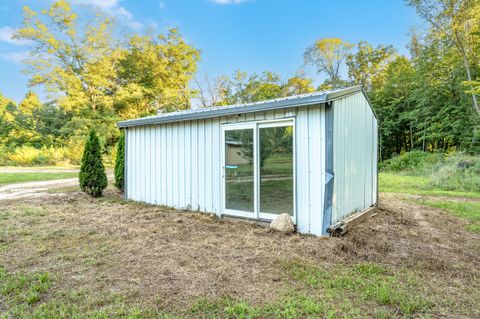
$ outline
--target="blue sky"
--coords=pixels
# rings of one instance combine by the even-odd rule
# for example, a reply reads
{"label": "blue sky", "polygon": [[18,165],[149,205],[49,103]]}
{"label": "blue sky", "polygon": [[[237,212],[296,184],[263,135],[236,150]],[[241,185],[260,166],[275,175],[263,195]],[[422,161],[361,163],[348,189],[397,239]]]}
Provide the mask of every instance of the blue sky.
{"label": "blue sky", "polygon": [[[72,0],[76,3],[86,3],[98,5],[106,12],[117,17],[129,29],[135,32],[143,32],[152,28],[163,31],[170,27],[178,27],[186,41],[201,51],[201,61],[199,67],[199,79],[202,80],[207,73],[210,78],[223,74],[231,75],[237,68],[248,72],[275,71],[284,77],[296,74],[303,66],[303,51],[317,39],[327,37],[337,37],[352,43],[365,40],[374,45],[381,44],[393,44],[401,53],[406,54],[410,28],[418,24],[419,20],[413,9],[406,7],[403,0],[372,0],[368,1],[348,0],[324,1],[262,0]],[[1,0],[0,5],[0,93],[17,101],[21,100],[27,90],[27,77],[21,72],[24,67],[21,62],[30,44],[9,39],[11,32],[22,25],[22,5],[28,5],[34,8],[46,7],[51,0]],[[322,78],[307,69],[307,74],[315,78],[317,84]]]}

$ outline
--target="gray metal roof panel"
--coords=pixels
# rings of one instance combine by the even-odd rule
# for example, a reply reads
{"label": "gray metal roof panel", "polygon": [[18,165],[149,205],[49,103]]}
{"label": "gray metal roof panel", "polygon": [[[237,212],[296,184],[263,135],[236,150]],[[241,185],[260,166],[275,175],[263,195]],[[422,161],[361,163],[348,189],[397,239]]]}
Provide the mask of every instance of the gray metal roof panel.
{"label": "gray metal roof panel", "polygon": [[119,128],[146,125],[175,122],[198,119],[212,118],[229,115],[242,114],[301,106],[305,106],[323,103],[333,100],[346,95],[358,92],[362,90],[361,85],[348,88],[298,95],[282,98],[251,103],[217,107],[194,109],[173,112],[118,122],[117,125]]}

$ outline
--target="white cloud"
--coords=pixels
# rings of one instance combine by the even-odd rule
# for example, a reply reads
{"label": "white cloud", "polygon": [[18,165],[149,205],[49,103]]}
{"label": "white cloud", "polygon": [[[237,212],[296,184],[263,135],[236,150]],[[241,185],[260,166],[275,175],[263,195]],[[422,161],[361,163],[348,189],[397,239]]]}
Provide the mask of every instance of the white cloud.
{"label": "white cloud", "polygon": [[19,51],[17,52],[12,52],[0,53],[0,58],[8,62],[14,63],[16,64],[20,64],[26,59],[29,57],[29,51]]}
{"label": "white cloud", "polygon": [[27,45],[31,43],[29,40],[21,40],[15,39],[14,40],[13,35],[16,30],[16,29],[6,26],[4,27],[0,27],[0,41],[16,45]]}
{"label": "white cloud", "polygon": [[132,13],[130,12],[122,6],[120,6],[120,0],[75,0],[74,2],[78,4],[82,4],[95,6],[99,8],[108,14],[116,18],[120,23],[124,23],[127,26],[135,30],[140,30],[143,26],[143,24],[135,19]]}
{"label": "white cloud", "polygon": [[217,4],[223,5],[238,4],[243,3],[248,1],[250,0],[209,0]]}
{"label": "white cloud", "polygon": [[118,6],[119,1],[117,0],[76,0],[73,2],[80,4],[85,4],[97,6],[104,9],[111,8]]}
{"label": "white cloud", "polygon": [[127,10],[123,7],[119,6],[120,7],[115,7],[105,10],[106,12],[119,20],[119,22],[124,23],[131,28],[135,30],[140,30],[143,26],[143,24],[134,19],[132,13]]}

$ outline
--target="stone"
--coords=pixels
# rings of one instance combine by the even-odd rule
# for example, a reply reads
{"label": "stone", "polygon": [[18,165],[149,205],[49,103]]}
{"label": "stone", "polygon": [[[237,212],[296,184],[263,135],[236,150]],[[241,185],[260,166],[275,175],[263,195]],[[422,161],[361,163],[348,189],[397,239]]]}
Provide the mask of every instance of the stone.
{"label": "stone", "polygon": [[284,234],[290,234],[294,232],[294,226],[293,222],[291,218],[288,214],[284,213],[282,214],[281,214],[275,219],[271,222],[270,227],[273,230],[281,232]]}

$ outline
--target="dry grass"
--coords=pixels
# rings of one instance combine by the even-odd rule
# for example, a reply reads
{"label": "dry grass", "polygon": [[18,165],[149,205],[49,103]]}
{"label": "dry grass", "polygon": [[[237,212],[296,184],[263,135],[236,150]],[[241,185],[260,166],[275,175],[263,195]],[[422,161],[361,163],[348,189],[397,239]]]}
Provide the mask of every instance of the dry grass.
{"label": "dry grass", "polygon": [[[3,201],[0,207],[0,264],[10,274],[48,272],[53,284],[40,300],[24,309],[29,314],[44,303],[74,304],[78,312],[102,309],[107,312],[127,305],[145,316],[157,317],[159,313],[186,317],[307,317],[310,314],[361,317],[365,315],[378,317],[424,316],[480,317],[480,235],[466,232],[461,221],[444,213],[404,201],[398,195],[384,195],[376,216],[342,238],[319,238],[295,234],[290,237],[271,232],[261,224],[122,201],[119,195],[109,190],[105,198],[92,199],[75,190],[41,199]],[[0,297],[0,311],[8,313],[13,306],[11,297]],[[284,300],[296,301],[295,312],[286,312]],[[363,269],[382,269],[371,275]]]}

